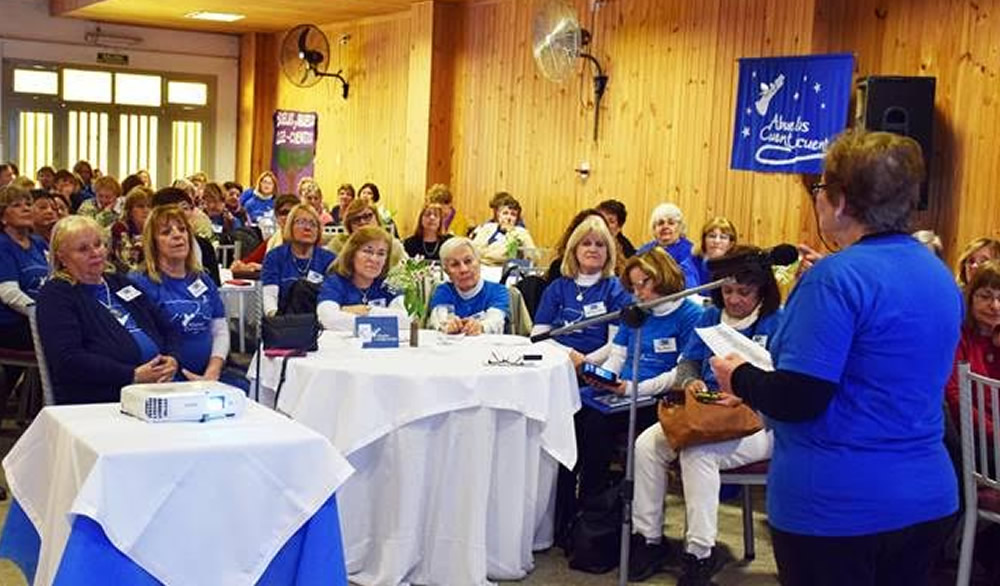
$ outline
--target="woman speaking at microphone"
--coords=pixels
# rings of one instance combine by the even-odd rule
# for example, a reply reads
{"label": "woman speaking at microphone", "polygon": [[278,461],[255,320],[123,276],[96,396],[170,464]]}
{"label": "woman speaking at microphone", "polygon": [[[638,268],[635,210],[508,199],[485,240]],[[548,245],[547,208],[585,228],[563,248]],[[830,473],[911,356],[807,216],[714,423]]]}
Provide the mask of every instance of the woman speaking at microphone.
{"label": "woman speaking at microphone", "polygon": [[768,512],[780,581],[784,585],[927,585],[930,566],[951,528],[957,506],[956,478],[943,443],[943,394],[960,332],[963,299],[945,265],[906,232],[908,217],[918,197],[924,172],[920,146],[912,139],[888,133],[851,130],[836,138],[827,153],[822,183],[812,186],[813,204],[821,233],[841,250],[820,260],[802,278],[788,299],[784,318],[770,346],[776,370],[767,373],[733,356],[711,359],[721,390],[736,393],[725,401],[743,400],[768,417],[776,438],[768,482]]}

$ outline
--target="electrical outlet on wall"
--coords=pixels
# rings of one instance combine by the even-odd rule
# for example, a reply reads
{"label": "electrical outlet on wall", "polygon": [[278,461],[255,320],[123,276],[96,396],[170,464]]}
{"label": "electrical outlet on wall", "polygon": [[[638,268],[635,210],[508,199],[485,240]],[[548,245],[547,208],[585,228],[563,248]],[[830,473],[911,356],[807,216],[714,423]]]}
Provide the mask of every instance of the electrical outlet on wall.
{"label": "electrical outlet on wall", "polygon": [[588,178],[591,171],[589,161],[585,160],[580,162],[578,166],[575,170],[579,178],[584,180]]}

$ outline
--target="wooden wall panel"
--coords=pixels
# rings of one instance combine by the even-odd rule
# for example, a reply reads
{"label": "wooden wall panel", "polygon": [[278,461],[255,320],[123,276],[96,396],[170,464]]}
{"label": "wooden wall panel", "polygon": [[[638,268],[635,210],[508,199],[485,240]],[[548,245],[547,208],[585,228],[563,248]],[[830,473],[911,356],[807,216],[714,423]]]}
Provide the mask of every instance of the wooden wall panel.
{"label": "wooden wall panel", "polygon": [[[389,209],[399,212],[404,191],[407,124],[407,106],[410,52],[410,20],[407,12],[398,15],[361,20],[346,24],[321,26],[331,45],[331,70],[343,69],[350,86],[349,100],[343,100],[340,83],[333,79],[323,80],[310,88],[297,88],[280,76],[277,80],[277,108],[318,112],[318,136],[314,175],[322,187],[327,204],[335,204],[337,186],[348,182],[359,188],[361,184],[370,181],[377,184]],[[265,127],[258,130],[269,137],[273,129]],[[338,41],[345,34],[351,36],[345,45]],[[273,35],[280,42],[281,35]]]}
{"label": "wooden wall panel", "polygon": [[[846,51],[857,55],[857,74],[935,75],[938,79],[937,128],[933,161],[931,209],[918,215],[918,225],[941,231],[952,259],[959,245],[974,236],[1000,233],[1000,199],[994,195],[1000,176],[994,137],[1000,130],[997,78],[1000,0],[805,0],[799,3],[782,0],[604,0],[591,16],[591,0],[573,0],[578,13],[594,35],[593,51],[612,78],[601,108],[600,141],[592,142],[593,100],[589,66],[580,63],[578,77],[558,85],[538,75],[531,56],[534,0],[474,0],[435,11],[427,182],[451,182],[460,210],[478,222],[488,215],[487,201],[498,190],[508,190],[521,200],[529,228],[540,244],[552,245],[574,212],[611,196],[625,201],[631,214],[625,232],[637,243],[648,239],[647,215],[658,202],[675,201],[686,213],[690,232],[696,238],[705,219],[724,214],[738,225],[743,239],[765,245],[783,241],[816,241],[812,211],[798,176],[729,171],[738,58]],[[334,60],[342,62],[353,85],[351,100],[345,103],[332,82],[301,91],[277,80],[278,107],[319,111],[321,124],[316,173],[331,200],[338,182],[376,180],[407,232],[419,203],[417,194],[404,191],[408,81],[412,64],[410,12],[391,17],[323,27],[332,39],[347,31],[353,38],[344,49],[334,43]],[[583,160],[591,163],[592,175],[584,182],[573,171]]]}

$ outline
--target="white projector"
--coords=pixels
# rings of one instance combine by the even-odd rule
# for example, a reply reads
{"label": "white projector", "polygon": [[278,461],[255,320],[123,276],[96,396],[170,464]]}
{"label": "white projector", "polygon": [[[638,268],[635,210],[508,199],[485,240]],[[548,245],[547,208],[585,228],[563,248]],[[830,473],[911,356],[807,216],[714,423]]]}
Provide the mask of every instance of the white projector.
{"label": "white projector", "polygon": [[120,408],[123,413],[151,422],[203,421],[217,418],[238,416],[245,412],[247,399],[243,391],[237,387],[214,381],[181,382],[134,384],[123,387],[121,391]]}

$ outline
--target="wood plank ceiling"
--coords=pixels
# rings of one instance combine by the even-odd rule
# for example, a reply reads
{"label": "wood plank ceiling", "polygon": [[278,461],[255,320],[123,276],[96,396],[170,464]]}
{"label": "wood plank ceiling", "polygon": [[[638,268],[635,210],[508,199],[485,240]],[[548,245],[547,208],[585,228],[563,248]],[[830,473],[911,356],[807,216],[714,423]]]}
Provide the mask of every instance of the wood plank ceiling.
{"label": "wood plank ceiling", "polygon": [[[224,0],[49,0],[51,15],[98,21],[176,29],[232,33],[282,31],[301,23],[322,24],[348,21],[409,10],[411,5],[423,0],[245,0],[238,2]],[[186,14],[196,11],[234,13],[242,14],[246,17],[230,24],[185,18]]]}

